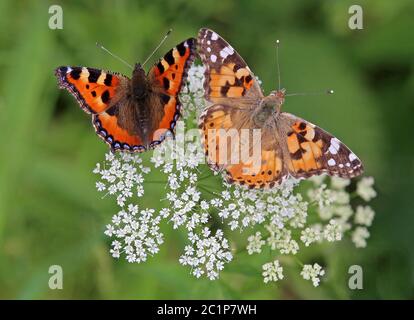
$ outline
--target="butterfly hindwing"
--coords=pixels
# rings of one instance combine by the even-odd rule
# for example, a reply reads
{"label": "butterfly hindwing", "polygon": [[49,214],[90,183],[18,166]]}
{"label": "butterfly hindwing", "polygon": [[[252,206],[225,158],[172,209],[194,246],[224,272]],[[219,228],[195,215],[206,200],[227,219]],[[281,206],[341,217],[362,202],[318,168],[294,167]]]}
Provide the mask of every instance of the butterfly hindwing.
{"label": "butterfly hindwing", "polygon": [[254,125],[250,113],[245,110],[232,107],[228,105],[216,104],[206,109],[200,117],[199,122],[199,127],[202,131],[202,139],[208,164],[214,170],[223,172],[228,182],[246,186],[250,188],[270,188],[278,184],[288,174],[283,163],[283,156],[274,132],[271,128],[260,128]]}
{"label": "butterfly hindwing", "polygon": [[85,112],[95,114],[100,113],[108,109],[111,105],[115,104],[122,94],[122,90],[126,85],[128,83],[129,79],[121,75],[97,69],[84,67],[79,67],[61,66],[55,70],[55,71],[60,87],[68,90],[77,100],[82,108]]}
{"label": "butterfly hindwing", "polygon": [[324,173],[345,178],[351,178],[360,175],[363,170],[362,162],[349,148],[338,139],[317,126],[297,117],[287,113],[282,113],[280,120],[287,126],[285,139],[286,143],[286,160],[290,174],[297,178],[305,178]]}
{"label": "butterfly hindwing", "polygon": [[[215,32],[204,28],[199,31],[198,38],[198,47],[200,57],[205,67],[205,78],[204,87],[206,99],[212,102],[217,103],[223,102],[223,99],[245,99],[251,101],[255,99],[259,99],[263,96],[261,88],[254,75],[242,58],[234,49],[234,48]],[[248,102],[238,101],[239,107],[248,106]]]}
{"label": "butterfly hindwing", "polygon": [[92,115],[92,123],[98,136],[106,142],[110,146],[112,150],[122,150],[132,152],[142,152],[148,149],[144,145],[142,140],[138,134],[132,134],[126,129],[121,126],[119,122],[119,117],[117,113],[116,113],[119,109],[117,105],[108,110],[99,114]]}

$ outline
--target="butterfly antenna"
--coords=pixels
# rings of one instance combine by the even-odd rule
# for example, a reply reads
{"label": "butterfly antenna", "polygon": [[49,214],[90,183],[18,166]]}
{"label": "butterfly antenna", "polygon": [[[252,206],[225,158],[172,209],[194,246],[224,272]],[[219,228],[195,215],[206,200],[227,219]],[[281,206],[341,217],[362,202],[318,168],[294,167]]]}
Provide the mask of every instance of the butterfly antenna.
{"label": "butterfly antenna", "polygon": [[96,45],[103,50],[109,54],[113,57],[120,61],[129,67],[129,68],[134,69],[131,65],[124,60],[118,56],[114,54],[107,49],[103,46],[100,43],[96,42]]}
{"label": "butterfly antenna", "polygon": [[163,38],[158,45],[153,51],[147,58],[143,63],[142,66],[144,66],[149,60],[157,51],[162,45],[168,37],[172,31],[172,29],[169,29]]}
{"label": "butterfly antenna", "polygon": [[281,90],[281,78],[280,73],[279,56],[279,49],[280,41],[278,40],[276,40],[276,57],[277,67],[278,83],[278,89]]}
{"label": "butterfly antenna", "polygon": [[299,96],[312,95],[316,95],[333,94],[334,92],[334,90],[330,89],[323,91],[312,92],[298,93],[287,94],[284,96]]}

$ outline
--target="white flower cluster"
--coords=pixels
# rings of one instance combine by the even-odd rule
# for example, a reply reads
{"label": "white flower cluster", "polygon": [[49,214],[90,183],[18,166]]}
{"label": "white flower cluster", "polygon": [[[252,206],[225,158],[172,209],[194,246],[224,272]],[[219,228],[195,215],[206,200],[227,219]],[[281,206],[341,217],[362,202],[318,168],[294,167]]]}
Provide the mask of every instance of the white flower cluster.
{"label": "white flower cluster", "polygon": [[377,194],[373,187],[374,183],[374,178],[372,177],[365,177],[358,183],[357,188],[357,194],[363,199],[367,202],[376,197]]}
{"label": "white flower cluster", "polygon": [[324,275],[326,273],[325,272],[319,264],[315,263],[314,262],[313,266],[309,264],[304,265],[302,270],[301,273],[302,277],[306,280],[311,280],[313,285],[313,286],[317,287],[319,285],[320,281],[320,277]]}
{"label": "white flower cluster", "polygon": [[252,235],[248,237],[248,241],[247,250],[250,255],[254,253],[260,253],[261,251],[262,246],[265,245],[266,241],[263,240],[262,237],[261,233],[259,231],[254,235]]}
{"label": "white flower cluster", "polygon": [[116,240],[112,241],[112,248],[110,251],[114,258],[119,258],[121,253],[125,253],[128,262],[135,262],[139,263],[147,260],[147,256],[156,254],[159,250],[159,245],[163,244],[163,235],[159,229],[159,224],[162,216],[154,214],[156,210],[150,209],[139,210],[138,206],[130,204],[126,210],[119,211],[112,219],[112,224],[107,225],[105,234],[110,237],[114,236]]}
{"label": "white flower cluster", "polygon": [[[251,190],[226,183],[211,185],[211,176],[218,174],[206,169],[204,152],[201,147],[199,134],[192,131],[185,132],[183,122],[177,122],[175,140],[170,137],[155,149],[150,160],[152,168],[166,174],[165,190],[166,198],[161,200],[162,208],[157,212],[153,209],[140,209],[136,203],[144,195],[145,177],[151,168],[144,166],[141,155],[107,153],[104,164],[98,164],[94,172],[101,176],[95,187],[100,191],[115,196],[120,209],[106,229],[105,234],[113,238],[111,253],[117,259],[123,254],[129,262],[142,262],[160,250],[159,246],[163,243],[163,236],[159,226],[164,219],[175,229],[185,230],[188,242],[178,262],[190,268],[191,274],[198,278],[203,276],[213,280],[218,278],[225,265],[233,259],[229,235],[234,231],[243,232],[251,229],[246,248],[249,255],[261,253],[264,246],[277,255],[296,255],[301,248],[323,242],[340,241],[349,232],[356,247],[365,247],[369,233],[367,227],[371,226],[375,213],[369,206],[357,206],[355,213],[351,201],[355,196],[369,202],[376,195],[372,178],[364,178],[357,183],[356,192],[350,193],[350,180],[320,176],[312,178],[307,188],[298,187],[299,181],[292,178],[287,179],[283,184],[270,190]],[[181,96],[186,124],[191,127],[204,107],[203,90],[204,67],[194,66],[189,71],[189,81],[183,90]],[[264,283],[274,282],[283,278],[283,268],[277,259],[262,266]],[[325,271],[317,263],[304,266],[301,274],[305,279],[311,280],[316,287]]]}
{"label": "white flower cluster", "polygon": [[315,224],[313,225],[308,227],[302,230],[300,240],[307,246],[315,242],[320,242],[322,239],[322,232],[321,234],[322,226],[319,224]]}
{"label": "white flower cluster", "polygon": [[229,262],[234,258],[230,250],[228,240],[223,237],[223,233],[220,229],[216,231],[215,235],[211,237],[211,231],[209,228],[205,227],[202,231],[200,236],[194,233],[190,233],[191,245],[186,245],[184,254],[179,259],[181,264],[185,266],[187,265],[192,267],[192,274],[198,278],[204,274],[211,280],[216,280],[219,276],[219,272],[224,269],[224,264]]}
{"label": "white flower cluster", "polygon": [[[172,211],[171,220],[175,229],[183,225],[190,231],[202,224],[208,223],[208,213],[200,211],[200,206],[205,205],[201,200],[201,191],[197,188],[197,183],[199,179],[198,166],[204,162],[204,156],[198,144],[190,142],[185,143],[183,134],[177,134],[176,139],[167,141],[158,148],[151,159],[155,167],[168,175],[167,182],[167,199],[169,204],[164,210]],[[176,131],[181,130],[182,122],[179,123]]]}
{"label": "white flower cluster", "polygon": [[92,173],[99,174],[101,177],[100,181],[96,182],[96,187],[98,191],[107,193],[105,195],[117,195],[117,203],[120,207],[124,207],[126,201],[135,195],[140,198],[144,193],[144,175],[150,172],[150,168],[143,165],[141,157],[127,153],[123,153],[117,156],[110,152],[105,155],[105,161],[102,166],[99,162]]}
{"label": "white flower cluster", "polygon": [[[169,219],[175,229],[183,226],[187,230],[188,240],[190,244],[186,246],[184,254],[179,259],[180,264],[192,267],[192,274],[198,278],[204,275],[213,280],[219,277],[219,272],[224,268],[224,264],[233,260],[228,241],[221,230],[217,230],[214,236],[210,236],[211,230],[206,226],[211,218],[209,209],[221,201],[215,198],[209,201],[202,199],[202,189],[199,185],[200,176],[199,165],[204,163],[204,154],[200,148],[199,136],[193,137],[196,141],[184,141],[185,134],[177,134],[175,140],[168,141],[159,147],[151,159],[155,166],[168,175],[166,186],[167,195],[166,199],[168,203],[161,211],[168,213]],[[178,126],[177,131],[181,130]]]}
{"label": "white flower cluster", "polygon": [[268,244],[272,250],[278,250],[282,254],[291,254],[295,255],[298,252],[299,248],[297,241],[292,238],[292,233],[290,229],[284,228],[280,228],[274,225],[267,225],[264,227],[268,230],[269,234],[267,241]]}
{"label": "white flower cluster", "polygon": [[294,187],[298,184],[298,180],[292,178],[285,181],[281,186],[265,191],[261,190],[249,189],[242,187],[236,187],[225,184],[226,189],[220,193],[219,201],[213,204],[218,211],[218,216],[222,218],[223,222],[227,221],[227,223],[231,230],[240,229],[241,231],[248,227],[251,227],[257,224],[263,224],[264,222],[282,228],[286,225],[297,228],[303,226],[306,220],[307,214],[307,202],[303,200],[301,195],[293,193]]}
{"label": "white flower cluster", "polygon": [[[365,247],[369,234],[367,227],[371,226],[375,213],[370,206],[358,206],[355,212],[351,205],[351,194],[345,190],[350,184],[350,180],[334,177],[330,177],[330,188],[326,182],[326,176],[319,176],[309,179],[313,181],[316,189],[310,189],[307,194],[312,202],[318,205],[318,215],[322,221],[329,220],[329,223],[322,228],[320,224],[317,224],[302,231],[301,239],[307,246],[314,242],[319,242],[323,239],[330,241],[340,241],[345,233],[351,231],[351,239],[357,248]],[[374,180],[372,177],[364,177],[357,183],[354,197],[359,197],[364,201],[370,201],[376,196],[376,192],[373,188]]]}
{"label": "white flower cluster", "polygon": [[276,261],[265,263],[262,267],[263,270],[262,275],[264,279],[264,283],[273,282],[275,282],[284,278],[283,271],[283,267],[281,266],[280,265],[278,260],[274,260]]}
{"label": "white flower cluster", "polygon": [[194,119],[194,123],[198,123],[197,122],[198,117],[205,107],[206,106],[206,102],[204,98],[204,91],[203,87],[204,79],[204,75],[205,67],[198,65],[193,65],[188,72],[188,76],[189,82],[183,88],[180,95],[180,100],[184,107],[183,110],[183,114],[185,118],[188,118],[195,115]]}
{"label": "white flower cluster", "polygon": [[371,226],[375,213],[373,209],[369,206],[358,206],[356,210],[354,222],[359,225],[353,232],[351,238],[357,248],[362,248],[366,247],[367,243],[367,239],[369,238],[370,234],[367,227]]}

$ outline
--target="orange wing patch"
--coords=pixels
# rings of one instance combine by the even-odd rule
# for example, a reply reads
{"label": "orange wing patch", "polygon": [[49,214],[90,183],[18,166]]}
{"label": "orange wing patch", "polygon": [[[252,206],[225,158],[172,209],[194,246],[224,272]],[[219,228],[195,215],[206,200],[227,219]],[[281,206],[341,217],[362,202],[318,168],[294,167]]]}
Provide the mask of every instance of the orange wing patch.
{"label": "orange wing patch", "polygon": [[60,87],[65,88],[77,99],[80,105],[85,112],[95,114],[103,112],[116,102],[114,98],[120,86],[120,82],[121,76],[113,74],[97,69],[82,67],[69,67],[63,66],[56,69],[56,75],[58,79]]}
{"label": "orange wing patch", "polygon": [[[221,105],[216,105],[209,108],[205,113],[200,116],[199,123],[199,127],[202,131],[202,141],[207,159],[208,164],[215,170],[220,170],[223,168],[223,164],[231,161],[231,153],[234,142],[234,137],[238,135],[237,129],[232,129],[234,126],[230,113],[228,113],[225,106]],[[225,139],[229,142],[226,146],[230,147],[225,149],[219,147],[222,145],[221,140],[221,130],[225,131],[226,135]]]}
{"label": "orange wing patch", "polygon": [[292,126],[293,131],[289,132],[287,138],[287,145],[290,156],[290,161],[288,163],[289,170],[295,173],[299,173],[312,172],[321,168],[322,166],[321,162],[320,162],[322,154],[322,139],[315,139],[315,129],[308,123],[300,121],[296,121]]}
{"label": "orange wing patch", "polygon": [[171,122],[174,118],[176,114],[177,110],[178,100],[176,97],[169,97],[169,98],[164,107],[164,114],[159,125],[158,124],[159,129],[170,129]]}
{"label": "orange wing patch", "polygon": [[146,147],[142,145],[142,141],[138,136],[134,135],[130,135],[127,131],[123,129],[119,126],[117,121],[117,117],[111,115],[106,112],[101,113],[93,116],[92,122],[95,128],[97,134],[114,150],[124,150],[132,152],[142,152],[146,150]]}
{"label": "orange wing patch", "polygon": [[243,97],[253,84],[253,78],[247,68],[242,68],[238,67],[235,63],[230,63],[222,66],[218,72],[214,69],[211,70],[210,75],[210,80],[208,84],[208,91],[211,98],[228,97],[234,98],[239,97]]}
{"label": "orange wing patch", "polygon": [[164,99],[163,112],[162,118],[160,115],[159,121],[157,125],[157,129],[149,135],[152,140],[150,143],[150,148],[154,147],[162,142],[165,138],[167,133],[172,131],[175,127],[180,115],[180,107],[179,103],[178,98],[173,96],[163,95]]}
{"label": "orange wing patch", "polygon": [[262,150],[261,155],[261,163],[260,170],[255,174],[245,174],[247,168],[250,172],[257,171],[251,167],[254,165],[239,164],[233,165],[226,168],[226,173],[228,182],[247,186],[252,189],[272,188],[279,183],[283,175],[283,163],[281,158],[277,155],[275,150]]}

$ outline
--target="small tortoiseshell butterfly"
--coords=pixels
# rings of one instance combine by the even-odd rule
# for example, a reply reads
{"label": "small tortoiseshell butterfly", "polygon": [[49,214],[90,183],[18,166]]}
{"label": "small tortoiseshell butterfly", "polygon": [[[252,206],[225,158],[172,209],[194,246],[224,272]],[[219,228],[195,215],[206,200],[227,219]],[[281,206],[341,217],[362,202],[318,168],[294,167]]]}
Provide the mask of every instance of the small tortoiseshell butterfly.
{"label": "small tortoiseshell butterfly", "polygon": [[168,132],[173,133],[176,122],[180,115],[180,104],[178,95],[187,76],[187,71],[195,57],[196,39],[190,38],[169,51],[162,59],[151,68],[147,75],[139,62],[135,66],[131,79],[120,74],[92,68],[63,66],[57,68],[55,73],[60,87],[68,90],[78,101],[85,113],[92,114],[92,122],[97,134],[114,150],[119,150],[133,152],[142,152],[154,147],[162,142]]}
{"label": "small tortoiseshell butterfly", "polygon": [[[304,178],[324,173],[345,178],[350,178],[360,175],[363,171],[362,163],[354,153],[335,137],[307,121],[288,113],[280,111],[285,99],[285,90],[275,90],[265,97],[256,78],[239,54],[222,38],[212,30],[202,28],[199,32],[197,41],[199,54],[205,67],[205,78],[204,87],[206,100],[212,103],[200,116],[199,127],[202,131],[207,159],[210,165],[217,170],[223,170],[229,182],[247,186],[251,188],[270,188],[277,185],[287,177]],[[209,150],[210,142],[214,140],[217,146],[219,140],[218,129],[230,130],[235,129],[233,134],[239,134],[242,129],[260,129],[261,137],[261,156],[260,169],[253,174],[246,173],[252,164],[246,163],[230,163],[231,152],[223,152],[222,157],[229,160],[224,163],[220,161],[220,148]],[[236,141],[240,143],[229,134],[226,140]],[[231,146],[231,150],[240,147]]]}

